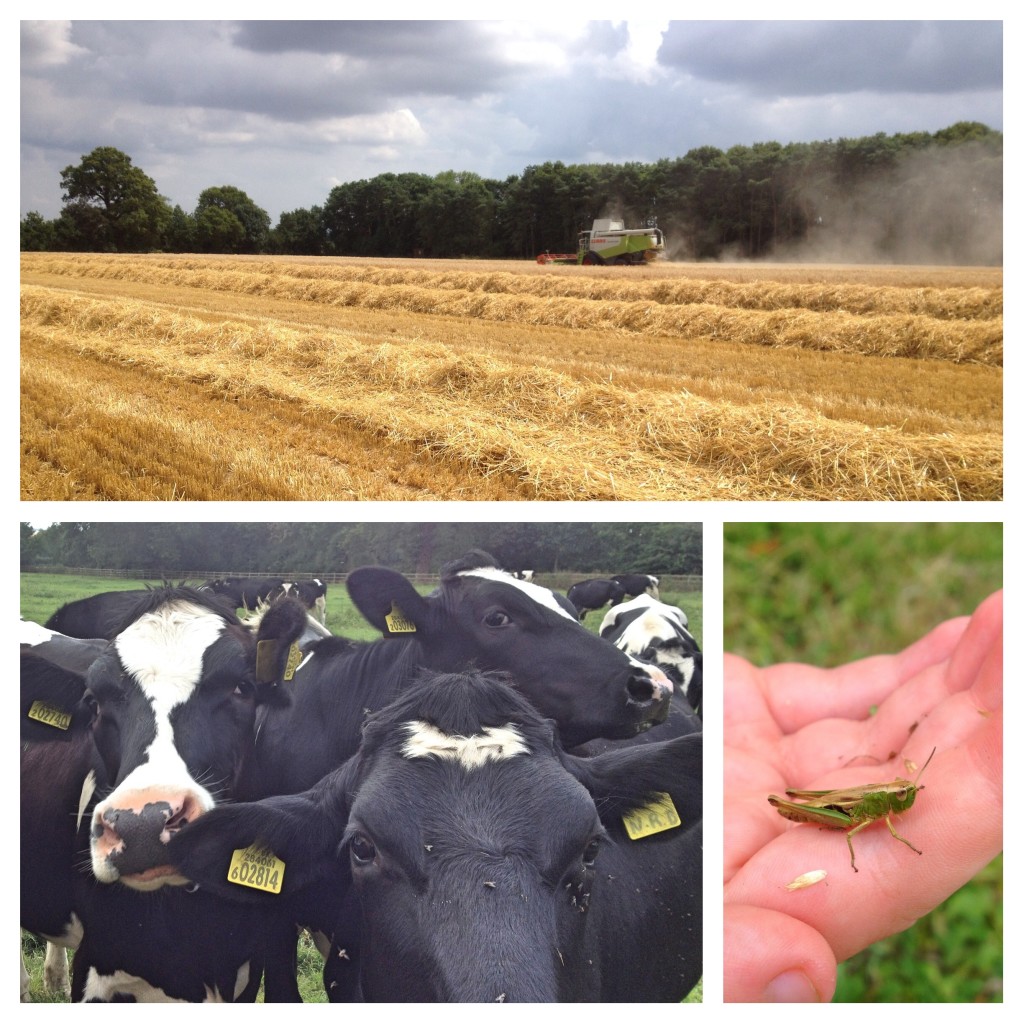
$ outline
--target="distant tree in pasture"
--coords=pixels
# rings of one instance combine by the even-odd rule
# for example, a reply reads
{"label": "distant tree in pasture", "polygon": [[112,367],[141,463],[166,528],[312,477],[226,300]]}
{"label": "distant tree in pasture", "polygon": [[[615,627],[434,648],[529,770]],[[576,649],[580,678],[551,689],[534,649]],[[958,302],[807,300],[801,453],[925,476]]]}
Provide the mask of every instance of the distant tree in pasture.
{"label": "distant tree in pasture", "polygon": [[[200,194],[195,213],[198,236],[205,251],[257,253],[266,251],[270,235],[270,216],[252,201],[245,192],[234,186],[226,185],[206,189]],[[230,214],[241,228],[240,232],[229,217],[223,214]],[[211,247],[216,242],[221,244]]]}
{"label": "distant tree in pasture", "polygon": [[52,251],[56,235],[54,223],[46,220],[36,211],[29,211],[21,221],[20,230],[20,251]]}
{"label": "distant tree in pasture", "polygon": [[133,165],[130,156],[113,147],[102,145],[83,157],[81,164],[67,166],[61,174],[64,209],[62,216],[68,218],[75,228],[75,248],[90,251],[138,252],[156,248],[161,244],[171,213],[167,200],[158,194],[155,182],[139,168]]}

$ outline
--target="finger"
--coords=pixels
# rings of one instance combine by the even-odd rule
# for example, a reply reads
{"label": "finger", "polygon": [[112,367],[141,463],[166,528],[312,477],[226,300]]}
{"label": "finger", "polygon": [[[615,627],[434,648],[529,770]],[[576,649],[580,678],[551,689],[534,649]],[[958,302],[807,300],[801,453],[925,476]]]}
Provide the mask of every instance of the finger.
{"label": "finger", "polygon": [[[823,935],[840,962],[877,940],[903,930],[951,895],[997,855],[1002,846],[1001,790],[994,790],[983,766],[991,764],[996,757],[1001,718],[994,714],[961,746],[938,752],[929,766],[916,802],[905,813],[891,815],[896,832],[919,852],[891,836],[883,817],[852,837],[856,868],[851,865],[850,850],[843,831],[817,828],[812,824],[791,824],[739,869],[725,888],[730,902],[758,906],[797,918]],[[813,869],[827,872],[824,881],[799,891],[787,890],[787,883]]]}
{"label": "finger", "polygon": [[724,912],[724,1001],[729,1002],[829,1002],[834,994],[836,980],[836,961],[827,942],[815,929],[783,913],[747,905],[726,905]]}
{"label": "finger", "polygon": [[872,656],[832,669],[820,669],[798,664],[780,664],[764,669],[758,679],[763,699],[772,718],[783,733],[791,734],[812,723],[828,717],[862,721],[905,683],[930,667],[942,664],[951,654],[970,623],[966,616],[947,621],[898,654]]}

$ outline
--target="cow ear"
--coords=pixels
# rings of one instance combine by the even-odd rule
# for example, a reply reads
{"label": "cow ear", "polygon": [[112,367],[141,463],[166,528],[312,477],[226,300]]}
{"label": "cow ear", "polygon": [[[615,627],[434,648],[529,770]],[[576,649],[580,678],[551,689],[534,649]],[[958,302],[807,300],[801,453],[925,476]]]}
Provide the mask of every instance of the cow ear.
{"label": "cow ear", "polygon": [[[168,857],[183,875],[202,889],[235,902],[273,904],[275,900],[292,896],[313,885],[347,870],[347,858],[341,863],[337,853],[339,840],[344,831],[348,812],[343,783],[329,775],[310,790],[298,794],[270,797],[250,803],[224,804],[212,809],[175,834],[168,843]],[[274,885],[266,884],[275,870],[279,873]]]}
{"label": "cow ear", "polygon": [[85,689],[84,676],[59,666],[29,651],[23,651],[21,657],[20,726],[21,740],[33,742],[67,741],[92,721],[93,711],[83,700]]}
{"label": "cow ear", "polygon": [[644,804],[652,793],[669,792],[681,820],[691,822],[702,818],[702,772],[703,750],[701,732],[662,741],[612,749],[590,757],[563,755],[565,766],[590,792],[606,825],[621,818],[623,814]]}
{"label": "cow ear", "polygon": [[366,567],[355,570],[347,577],[346,584],[351,599],[363,616],[386,637],[413,635],[424,630],[428,623],[429,605],[408,580],[399,573],[389,569],[374,567]]}
{"label": "cow ear", "polygon": [[257,633],[256,656],[256,680],[258,684],[268,684],[272,686],[290,680],[300,657],[297,642],[306,626],[306,610],[299,602],[292,600],[283,600],[271,606],[261,619]]}

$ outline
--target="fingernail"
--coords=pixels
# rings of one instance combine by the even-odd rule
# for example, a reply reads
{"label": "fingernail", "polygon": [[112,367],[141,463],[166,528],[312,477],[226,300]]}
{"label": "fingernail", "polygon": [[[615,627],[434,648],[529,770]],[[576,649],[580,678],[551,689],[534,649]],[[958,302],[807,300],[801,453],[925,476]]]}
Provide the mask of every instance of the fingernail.
{"label": "fingernail", "polygon": [[784,972],[773,979],[766,987],[763,1001],[776,1003],[787,1002],[795,1003],[814,1002],[821,1002],[821,998],[805,972],[796,969]]}

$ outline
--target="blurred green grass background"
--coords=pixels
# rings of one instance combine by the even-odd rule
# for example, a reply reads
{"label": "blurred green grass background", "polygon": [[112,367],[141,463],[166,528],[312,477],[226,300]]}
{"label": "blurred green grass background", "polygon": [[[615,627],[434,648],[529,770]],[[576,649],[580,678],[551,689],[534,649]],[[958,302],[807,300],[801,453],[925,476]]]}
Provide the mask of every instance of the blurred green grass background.
{"label": "blurred green grass background", "polygon": [[[727,523],[724,527],[724,636],[726,649],[762,666],[783,661],[799,661],[829,667],[870,655],[899,651],[945,619],[971,613],[983,599],[1003,585],[1002,523]],[[1003,909],[1002,856],[911,929],[875,944],[840,966],[835,1002],[1002,1002]]]}

